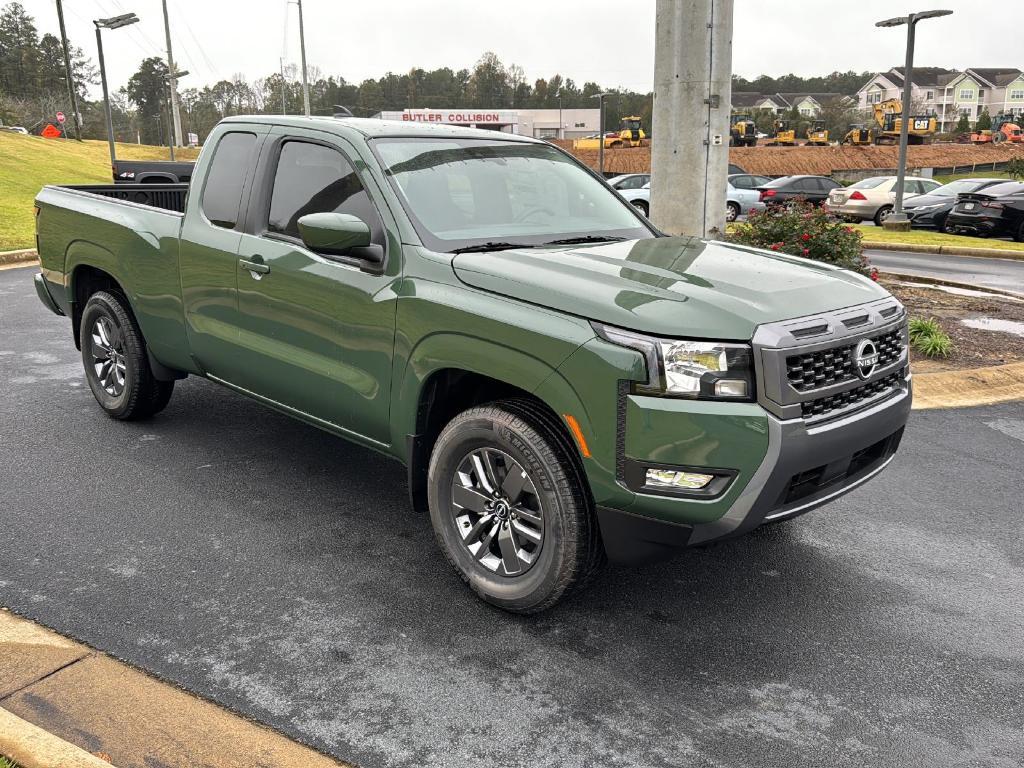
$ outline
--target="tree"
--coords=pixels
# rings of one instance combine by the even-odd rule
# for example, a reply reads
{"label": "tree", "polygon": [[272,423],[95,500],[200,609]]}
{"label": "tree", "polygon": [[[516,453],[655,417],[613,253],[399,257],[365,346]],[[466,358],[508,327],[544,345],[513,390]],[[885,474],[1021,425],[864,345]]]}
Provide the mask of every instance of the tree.
{"label": "tree", "polygon": [[0,92],[16,96],[32,96],[37,82],[40,55],[38,33],[33,19],[19,2],[13,2],[6,5],[0,13]]}
{"label": "tree", "polygon": [[968,116],[966,112],[962,110],[955,128],[955,132],[960,133],[970,132],[971,128]]}
{"label": "tree", "polygon": [[486,52],[478,61],[474,68],[468,84],[468,94],[470,101],[470,106],[480,108],[493,108],[505,106],[508,88],[508,75],[504,66],[493,52]]}
{"label": "tree", "polygon": [[138,112],[138,128],[143,142],[149,144],[163,144],[166,116],[162,114],[164,106],[169,97],[169,88],[167,82],[167,66],[163,59],[158,57],[151,57],[142,61],[138,71],[130,78],[126,88],[127,96],[136,107]]}
{"label": "tree", "polygon": [[992,120],[987,108],[984,108],[980,113],[976,122],[976,130],[980,131],[985,130],[991,130],[992,126]]}

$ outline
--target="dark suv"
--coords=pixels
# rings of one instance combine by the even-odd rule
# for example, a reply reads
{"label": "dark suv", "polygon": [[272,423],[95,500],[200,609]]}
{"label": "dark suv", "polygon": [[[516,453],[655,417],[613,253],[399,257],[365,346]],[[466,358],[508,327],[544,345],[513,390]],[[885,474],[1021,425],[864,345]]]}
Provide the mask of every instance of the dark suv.
{"label": "dark suv", "polygon": [[756,188],[760,193],[760,201],[768,206],[784,204],[796,199],[801,198],[816,205],[820,205],[824,203],[830,191],[842,186],[830,178],[821,176],[798,175],[779,178]]}
{"label": "dark suv", "polygon": [[952,211],[947,217],[946,226],[948,231],[985,236],[1011,236],[1019,242],[1024,242],[1024,182],[1007,182],[992,186],[976,192],[960,194]]}

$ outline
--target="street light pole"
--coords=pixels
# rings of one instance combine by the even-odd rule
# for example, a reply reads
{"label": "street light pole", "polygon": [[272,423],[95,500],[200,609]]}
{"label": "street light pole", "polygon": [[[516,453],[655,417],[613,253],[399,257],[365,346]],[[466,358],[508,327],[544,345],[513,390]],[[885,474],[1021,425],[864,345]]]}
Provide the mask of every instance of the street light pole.
{"label": "street light pole", "polygon": [[599,149],[599,172],[602,178],[604,178],[604,149],[605,141],[604,132],[605,114],[604,109],[605,97],[611,94],[607,92],[602,92],[591,97],[599,99],[599,129],[598,133]]}
{"label": "street light pole", "polygon": [[302,76],[304,111],[305,116],[310,116],[310,104],[306,57],[306,52],[304,34],[304,26],[302,4],[302,0],[296,0],[298,8],[301,56]]}
{"label": "street light pole", "polygon": [[562,97],[561,88],[558,93],[559,113],[559,126],[556,134],[559,139],[564,139],[563,105],[563,97]]}
{"label": "street light pole", "polygon": [[69,97],[72,105],[72,122],[77,140],[81,141],[80,120],[76,89],[75,87],[68,43],[65,26],[62,4],[62,0],[56,0],[57,11],[65,65]]}
{"label": "street light pole", "polygon": [[116,162],[116,156],[111,108],[106,75],[101,33],[102,29],[116,29],[136,23],[140,20],[135,13],[128,13],[105,19],[94,20],[97,41],[98,57],[105,108],[109,148],[112,170]]}
{"label": "street light pole", "polygon": [[902,107],[895,200],[893,211],[882,223],[885,228],[905,231],[910,229],[910,222],[904,212],[903,206],[907,156],[907,148],[909,141],[909,129],[912,94],[912,76],[916,31],[916,25],[920,20],[945,16],[952,14],[952,10],[932,10],[910,14],[906,17],[897,17],[877,22],[876,27],[886,27],[907,26],[907,36]]}

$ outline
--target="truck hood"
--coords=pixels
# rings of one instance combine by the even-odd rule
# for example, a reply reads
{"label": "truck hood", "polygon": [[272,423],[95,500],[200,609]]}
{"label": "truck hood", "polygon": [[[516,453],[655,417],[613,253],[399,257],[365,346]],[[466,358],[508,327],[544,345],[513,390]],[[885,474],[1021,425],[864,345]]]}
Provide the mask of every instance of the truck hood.
{"label": "truck hood", "polygon": [[889,296],[883,288],[859,275],[818,262],[720,242],[686,237],[665,237],[586,246],[508,250],[485,253],[465,253],[454,256],[453,267],[458,277],[468,285],[623,328],[657,335],[734,340],[750,340],[757,325],[865,303]]}

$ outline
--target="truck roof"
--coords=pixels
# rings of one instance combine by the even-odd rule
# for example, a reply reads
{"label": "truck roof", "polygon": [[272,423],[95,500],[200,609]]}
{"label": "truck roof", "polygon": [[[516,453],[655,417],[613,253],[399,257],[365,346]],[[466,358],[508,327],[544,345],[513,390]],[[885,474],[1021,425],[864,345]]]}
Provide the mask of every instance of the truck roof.
{"label": "truck roof", "polygon": [[345,131],[352,131],[367,137],[453,137],[516,141],[526,143],[545,143],[537,139],[491,130],[475,129],[452,125],[374,119],[370,118],[338,118],[326,116],[256,115],[241,115],[224,118],[221,122],[234,123],[253,123],[317,129],[344,135]]}

